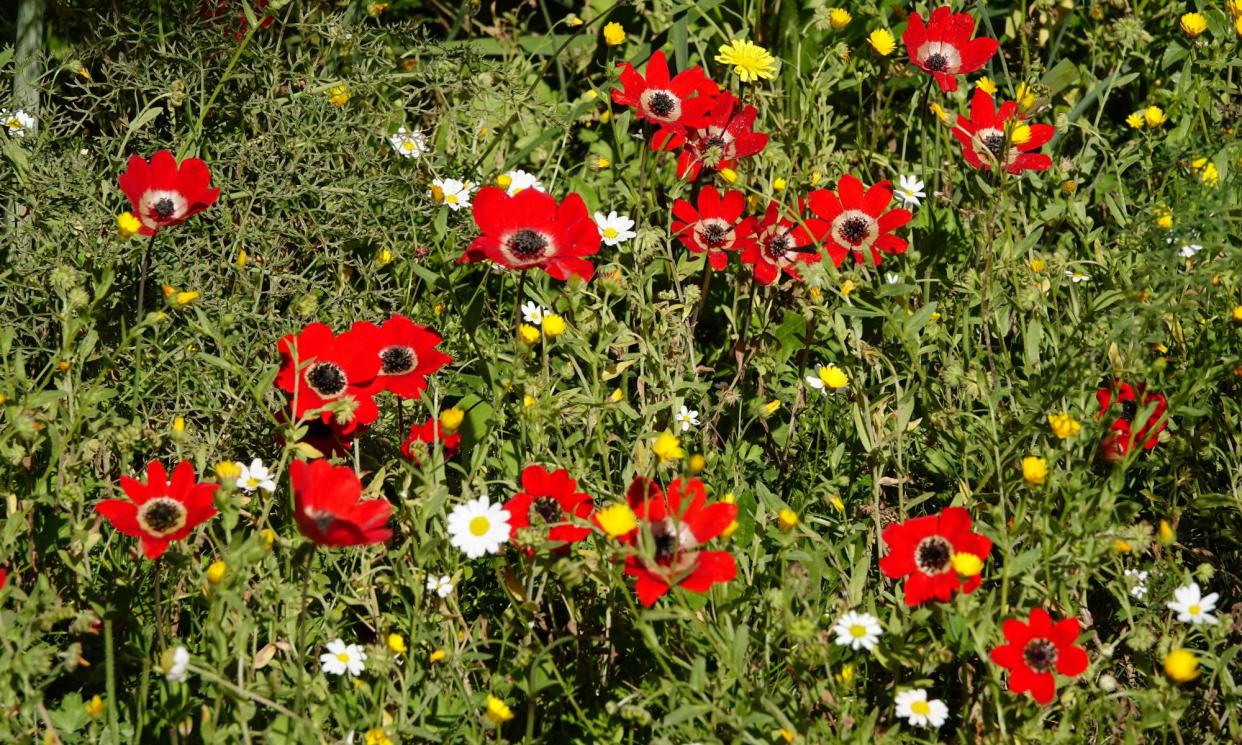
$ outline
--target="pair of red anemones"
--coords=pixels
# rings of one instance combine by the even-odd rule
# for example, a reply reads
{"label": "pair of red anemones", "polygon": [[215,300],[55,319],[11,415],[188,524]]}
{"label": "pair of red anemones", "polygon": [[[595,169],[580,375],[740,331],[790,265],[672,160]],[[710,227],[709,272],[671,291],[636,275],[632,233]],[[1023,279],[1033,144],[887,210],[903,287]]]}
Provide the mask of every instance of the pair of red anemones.
{"label": "pair of red anemones", "polygon": [[460,259],[459,264],[489,260],[500,266],[515,270],[540,268],[555,279],[567,281],[572,274],[588,282],[594,274],[594,267],[587,257],[598,253],[601,241],[599,230],[580,195],[572,193],[559,203],[551,196],[537,189],[524,189],[511,196],[503,189],[489,185],[480,190],[472,203],[472,214],[480,232]]}
{"label": "pair of red anemones", "polygon": [[[1098,447],[1098,455],[1104,460],[1110,462],[1120,461],[1138,444],[1147,451],[1155,448],[1159,441],[1159,435],[1167,426],[1166,414],[1168,406],[1167,398],[1162,394],[1148,392],[1145,385],[1133,386],[1123,381],[1115,380],[1108,386],[1097,389],[1096,397],[1100,407],[1099,418],[1103,419],[1112,411],[1117,411],[1117,415],[1111,422]],[[1139,419],[1140,406],[1151,411],[1146,417]]]}
{"label": "pair of red anemones", "polygon": [[205,162],[197,158],[187,158],[179,164],[168,150],[159,150],[149,161],[137,155],[131,156],[126,169],[119,178],[119,187],[130,201],[132,213],[141,223],[139,234],[151,237],[162,228],[176,225],[211,206],[219,196],[220,190],[210,187],[211,173]]}
{"label": "pair of red anemones", "polygon": [[652,149],[659,151],[679,151],[676,176],[688,181],[696,180],[704,168],[716,171],[735,168],[739,160],[757,155],[767,146],[769,135],[752,130],[758,114],[756,107],[742,104],[729,92],[721,92],[715,100],[705,125],[683,129],[663,127],[652,137]]}
{"label": "pair of red anemones", "polygon": [[528,465],[521,474],[521,489],[505,503],[504,508],[509,514],[510,538],[528,553],[533,553],[533,546],[527,542],[532,536],[528,533],[537,533],[540,541],[559,544],[558,549],[587,538],[591,531],[590,523],[595,501],[588,493],[578,491],[577,483],[564,468],[551,472],[539,465]]}
{"label": "pair of red anemones", "polygon": [[276,379],[276,386],[291,396],[294,421],[301,421],[306,414],[337,402],[348,402],[347,413],[323,411],[317,419],[337,429],[340,435],[349,436],[359,427],[371,424],[379,416],[373,395],[386,390],[402,398],[418,398],[426,387],[426,378],[452,359],[436,348],[442,338],[432,330],[414,323],[404,316],[395,315],[381,325],[358,321],[345,333],[336,336],[326,324],[311,323],[299,333],[285,336],[279,343],[282,365]]}

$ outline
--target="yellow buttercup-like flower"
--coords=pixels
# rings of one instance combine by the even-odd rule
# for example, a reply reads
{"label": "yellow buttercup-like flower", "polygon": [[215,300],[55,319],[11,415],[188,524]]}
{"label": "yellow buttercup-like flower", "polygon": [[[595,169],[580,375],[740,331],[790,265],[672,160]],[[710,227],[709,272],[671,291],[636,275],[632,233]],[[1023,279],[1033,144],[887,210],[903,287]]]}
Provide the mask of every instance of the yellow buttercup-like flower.
{"label": "yellow buttercup-like flower", "polygon": [[1143,112],[1134,112],[1126,117],[1126,122],[1131,128],[1138,129],[1143,128],[1146,122]]}
{"label": "yellow buttercup-like flower", "polygon": [[1178,648],[1171,651],[1164,660],[1164,669],[1168,677],[1178,683],[1186,683],[1195,679],[1199,674],[1198,668],[1199,662],[1197,657],[1190,651]]}
{"label": "yellow buttercup-like flower", "polygon": [[139,232],[142,226],[141,222],[133,213],[126,211],[117,216],[117,224],[119,237],[123,240],[128,239]]}
{"label": "yellow buttercup-like flower", "polygon": [[214,466],[214,473],[220,481],[235,481],[241,476],[241,464],[234,461],[221,461]]}
{"label": "yellow buttercup-like flower", "polygon": [[1047,462],[1044,458],[1036,456],[1028,456],[1023,458],[1022,463],[1022,467],[1023,477],[1026,482],[1033,485],[1039,485],[1044,483],[1048,474]]}
{"label": "yellow buttercup-like flower", "polygon": [[851,22],[852,18],[851,14],[847,11],[841,8],[831,8],[828,15],[831,26],[835,30],[842,30]]}
{"label": "yellow buttercup-like flower", "polygon": [[533,346],[540,340],[541,334],[540,329],[530,324],[523,323],[519,326],[518,333],[519,339],[528,346]]}
{"label": "yellow buttercup-like flower", "polygon": [[674,435],[668,432],[664,432],[657,436],[652,448],[654,453],[661,462],[680,459],[685,457],[685,453],[681,446],[678,438]]}
{"label": "yellow buttercup-like flower", "polygon": [[548,338],[555,338],[565,333],[567,327],[564,318],[558,314],[552,313],[543,314],[541,326],[544,336]]}
{"label": "yellow buttercup-like flower", "polygon": [[1231,320],[1236,325],[1242,325],[1242,305],[1236,305],[1231,312]]}
{"label": "yellow buttercup-like flower", "polygon": [[747,40],[735,39],[720,48],[715,61],[732,67],[743,83],[753,82],[759,79],[771,79],[776,75],[777,61],[767,50]]}
{"label": "yellow buttercup-like flower", "polygon": [[997,89],[995,82],[985,75],[976,81],[976,87],[977,87],[990,95],[995,96]]}
{"label": "yellow buttercup-like flower", "polygon": [[1209,187],[1216,187],[1219,183],[1219,172],[1215,165],[1205,157],[1201,157],[1192,161],[1191,166],[1192,171],[1198,174],[1202,182]]}
{"label": "yellow buttercup-like flower", "polygon": [[876,29],[868,36],[868,41],[875,52],[881,56],[887,57],[894,52],[896,48],[896,42],[892,33],[886,29]]}
{"label": "yellow buttercup-like flower", "polygon": [[617,538],[627,534],[637,528],[637,517],[631,508],[623,502],[617,502],[595,512],[595,518],[597,523],[604,532],[611,538]]}
{"label": "yellow buttercup-like flower", "polygon": [[1155,128],[1166,122],[1168,118],[1166,113],[1159,106],[1148,106],[1143,113],[1144,119],[1149,127]]}
{"label": "yellow buttercup-like flower", "polygon": [[983,566],[983,562],[981,558],[974,554],[968,553],[953,553],[950,559],[952,566],[957,574],[964,577],[974,577],[981,573]]}
{"label": "yellow buttercup-like flower", "polygon": [[826,387],[834,390],[842,388],[849,384],[849,376],[840,368],[833,364],[829,364],[818,369],[817,373],[819,378]]}
{"label": "yellow buttercup-like flower", "polygon": [[395,654],[405,654],[408,649],[404,637],[396,633],[392,633],[388,635],[386,642],[389,651]]}
{"label": "yellow buttercup-like flower", "polygon": [[224,578],[227,572],[227,563],[221,560],[217,560],[210,565],[206,571],[205,575],[208,582],[213,585],[219,585]]}
{"label": "yellow buttercup-like flower", "polygon": [[447,652],[442,649],[438,649],[429,654],[429,661],[433,663],[439,662],[447,658]]}
{"label": "yellow buttercup-like flower", "polygon": [[372,728],[365,733],[364,738],[364,745],[393,745],[393,742],[382,728]]}
{"label": "yellow buttercup-like flower", "polygon": [[440,425],[444,433],[451,434],[457,431],[461,426],[464,420],[465,412],[461,409],[457,407],[451,407],[441,412],[439,419]]}
{"label": "yellow buttercup-like flower", "polygon": [[1180,28],[1188,37],[1195,38],[1204,32],[1207,28],[1207,23],[1206,18],[1201,14],[1196,12],[1192,12],[1181,15],[1180,24]]}
{"label": "yellow buttercup-like flower", "polygon": [[1061,439],[1067,439],[1075,437],[1079,432],[1081,428],[1081,424],[1069,414],[1065,412],[1048,414],[1048,420],[1054,435]]}
{"label": "yellow buttercup-like flower", "polygon": [[329,101],[334,105],[339,107],[347,103],[351,96],[349,85],[342,84],[330,88],[328,92]]}
{"label": "yellow buttercup-like flower", "polygon": [[626,38],[626,34],[624,29],[619,22],[611,22],[604,26],[603,31],[603,37],[606,45],[611,46],[618,46],[624,42]]}
{"label": "yellow buttercup-like flower", "polygon": [[778,514],[778,521],[781,528],[786,531],[791,530],[798,524],[799,520],[798,514],[790,508],[786,507],[780,510]]}
{"label": "yellow buttercup-like flower", "polygon": [[1023,82],[1018,85],[1015,95],[1015,100],[1021,110],[1026,111],[1034,107],[1037,101],[1037,97],[1031,86]]}
{"label": "yellow buttercup-like flower", "polygon": [[951,116],[949,112],[944,109],[938,102],[932,102],[929,106],[930,109],[942,123],[948,124],[951,120]]}
{"label": "yellow buttercup-like flower", "polygon": [[706,459],[704,455],[700,454],[693,454],[687,461],[687,468],[692,474],[696,475],[702,472],[706,467]]}
{"label": "yellow buttercup-like flower", "polygon": [[100,695],[96,694],[84,704],[85,711],[91,719],[96,719],[103,715],[104,709],[104,704]]}
{"label": "yellow buttercup-like flower", "polygon": [[488,695],[486,707],[486,718],[491,722],[498,725],[513,719],[514,716],[509,706],[502,700],[492,695]]}

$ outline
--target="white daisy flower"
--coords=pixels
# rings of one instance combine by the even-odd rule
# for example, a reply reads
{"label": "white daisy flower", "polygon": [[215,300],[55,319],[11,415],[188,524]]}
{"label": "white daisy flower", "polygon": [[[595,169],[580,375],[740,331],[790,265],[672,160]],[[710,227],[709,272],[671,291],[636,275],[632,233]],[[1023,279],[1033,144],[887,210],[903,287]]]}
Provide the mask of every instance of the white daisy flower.
{"label": "white daisy flower", "polygon": [[541,326],[542,320],[550,312],[533,301],[528,301],[521,305],[520,309],[525,322],[536,326]]}
{"label": "white daisy flower", "polygon": [[1193,582],[1187,586],[1177,588],[1174,593],[1176,599],[1167,603],[1168,608],[1178,613],[1178,620],[1196,625],[1203,624],[1217,624],[1217,619],[1210,614],[1215,608],[1219,596],[1216,592],[1202,597],[1200,588],[1197,583]]}
{"label": "white daisy flower", "polygon": [[1074,270],[1066,270],[1064,275],[1076,284],[1085,281],[1087,281],[1091,279],[1090,275]]}
{"label": "white daisy flower", "polygon": [[270,493],[275,491],[276,486],[274,478],[268,469],[264,466],[259,458],[254,458],[249,466],[239,462],[235,464],[241,469],[237,481],[238,487],[248,492],[254,491],[260,488]]}
{"label": "white daisy flower", "polygon": [[0,122],[9,136],[16,137],[23,137],[34,129],[37,121],[32,116],[25,112],[20,110],[0,110]]}
{"label": "white daisy flower", "polygon": [[1203,249],[1203,246],[1198,244],[1183,244],[1178,252],[1179,256],[1186,258],[1190,258]]}
{"label": "white daisy flower", "polygon": [[186,648],[182,646],[177,646],[172,652],[171,656],[166,656],[165,664],[167,668],[164,673],[166,680],[170,682],[184,682],[188,676],[188,668],[191,658],[190,654]]}
{"label": "white daisy flower", "polygon": [[675,423],[679,426],[682,431],[687,431],[699,425],[699,412],[696,410],[691,410],[683,405],[678,413],[674,415]]}
{"label": "white daisy flower", "polygon": [[438,189],[444,204],[455,211],[471,206],[471,197],[474,186],[471,182],[465,182],[451,178],[449,179],[434,179],[432,183],[432,193],[434,198]]}
{"label": "white daisy flower", "polygon": [[862,648],[868,651],[874,650],[882,631],[879,620],[870,614],[850,611],[840,617],[831,630],[837,635],[836,645],[849,646],[854,650]]}
{"label": "white daisy flower", "polygon": [[397,132],[388,138],[391,145],[395,152],[405,158],[418,158],[427,152],[428,148],[425,135],[419,130],[408,131],[402,126]]}
{"label": "white daisy flower", "polygon": [[359,676],[365,669],[365,661],[367,657],[361,646],[354,644],[346,645],[343,640],[338,638],[327,645],[327,652],[320,656],[323,672],[332,675],[343,675],[347,673],[352,676]]}
{"label": "white daisy flower", "polygon": [[899,692],[896,697],[896,717],[907,719],[912,726],[940,728],[948,718],[948,709],[945,703],[938,699],[928,699],[927,691],[923,689],[912,689]]}
{"label": "white daisy flower", "polygon": [[896,190],[896,195],[901,198],[904,207],[918,207],[921,201],[926,195],[924,191],[925,186],[924,182],[913,175],[901,175],[899,178],[899,184]]}
{"label": "white daisy flower", "polygon": [[447,525],[451,544],[463,552],[468,558],[475,559],[487,554],[498,553],[503,545],[508,541],[510,533],[509,521],[510,516],[500,503],[492,504],[486,494],[456,507],[449,515]]}
{"label": "white daisy flower", "polygon": [[449,575],[438,576],[432,575],[427,578],[426,585],[427,590],[437,593],[440,598],[446,598],[453,592],[453,584]]}
{"label": "white daisy flower", "polygon": [[836,365],[831,364],[817,367],[815,374],[805,376],[805,381],[810,388],[819,391],[824,397],[832,390],[839,390],[847,386],[849,382],[848,375]]}
{"label": "white daisy flower", "polygon": [[544,187],[535,175],[519,169],[510,171],[504,175],[508,177],[509,181],[506,189],[509,196],[513,196],[526,189],[531,188],[541,191],[545,191]]}
{"label": "white daisy flower", "polygon": [[1128,569],[1123,572],[1125,577],[1131,585],[1129,592],[1135,599],[1142,599],[1145,595],[1147,591],[1146,583],[1149,575],[1148,571]]}
{"label": "white daisy flower", "polygon": [[630,240],[637,236],[633,229],[635,222],[627,216],[619,214],[614,210],[606,216],[601,212],[594,212],[594,219],[600,232],[603,243],[608,246],[615,246]]}

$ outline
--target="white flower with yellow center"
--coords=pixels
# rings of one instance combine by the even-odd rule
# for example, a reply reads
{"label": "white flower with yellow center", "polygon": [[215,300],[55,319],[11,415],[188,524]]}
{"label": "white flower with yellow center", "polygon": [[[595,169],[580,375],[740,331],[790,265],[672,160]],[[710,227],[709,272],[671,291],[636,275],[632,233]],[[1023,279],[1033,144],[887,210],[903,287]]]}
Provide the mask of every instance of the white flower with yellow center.
{"label": "white flower with yellow center", "polygon": [[254,458],[248,466],[241,463],[235,463],[239,468],[240,472],[236,480],[237,486],[247,492],[251,492],[257,489],[262,489],[270,493],[275,491],[276,486],[274,478],[268,469],[264,466],[259,458]]}
{"label": "white flower with yellow center", "polygon": [[925,183],[913,175],[900,175],[898,187],[895,192],[898,197],[902,200],[903,207],[918,207],[922,199],[926,197],[925,190]]}
{"label": "white flower with yellow center", "polygon": [[519,169],[506,172],[504,181],[506,190],[509,196],[513,196],[524,190],[532,188],[538,191],[545,191],[544,187],[534,174]]}
{"label": "white flower with yellow center", "polygon": [[454,587],[450,576],[446,575],[441,576],[429,575],[426,581],[426,589],[437,594],[441,598],[447,598],[452,592]]}
{"label": "white flower with yellow center", "polygon": [[850,611],[840,617],[831,629],[836,635],[836,645],[849,646],[854,650],[863,649],[870,651],[874,649],[882,633],[882,629],[877,618],[869,614]]}
{"label": "white flower with yellow center", "polygon": [[365,669],[365,662],[367,656],[361,647],[355,643],[347,645],[339,638],[327,644],[327,652],[320,656],[323,672],[332,675],[343,675],[347,673],[352,676],[359,676]]}
{"label": "white flower with yellow center", "polygon": [[1203,624],[1216,624],[1217,620],[1211,613],[1216,607],[1216,603],[1219,597],[1218,592],[1203,596],[1197,583],[1193,582],[1187,586],[1177,588],[1174,593],[1176,599],[1167,603],[1168,608],[1178,613],[1178,620],[1196,625]]}
{"label": "white flower with yellow center", "polygon": [[0,110],[0,122],[4,127],[7,134],[13,137],[23,137],[35,128],[36,122],[32,116],[21,110]]}
{"label": "white flower with yellow center", "polygon": [[532,301],[528,301],[522,304],[520,309],[525,322],[536,326],[540,326],[544,317],[550,314],[550,311]]}
{"label": "white flower with yellow center", "polygon": [[676,423],[682,431],[687,431],[699,425],[699,412],[696,410],[691,410],[687,407],[682,405],[678,413],[673,416]]}
{"label": "white flower with yellow center", "polygon": [[408,131],[402,126],[397,132],[388,138],[391,145],[395,152],[405,158],[419,158],[428,151],[426,136],[419,130]]}
{"label": "white flower with yellow center", "polygon": [[812,389],[820,391],[821,395],[826,395],[831,391],[839,390],[849,385],[849,377],[843,370],[834,364],[818,367],[814,375],[805,375],[805,381]]}
{"label": "white flower with yellow center", "polygon": [[497,554],[510,537],[509,514],[500,503],[492,504],[487,494],[456,507],[449,515],[447,525],[451,545],[462,551],[468,558],[475,559],[487,554]]}
{"label": "white flower with yellow center", "polygon": [[948,709],[945,703],[938,699],[928,699],[927,691],[923,689],[912,689],[899,692],[896,697],[896,717],[909,720],[910,725],[917,727],[930,727],[938,728],[944,724],[948,717]]}
{"label": "white flower with yellow center", "polygon": [[635,222],[627,216],[620,215],[615,211],[611,211],[606,217],[602,212],[594,212],[594,218],[604,244],[610,246],[615,246],[630,240],[637,236],[633,229]]}
{"label": "white flower with yellow center", "polygon": [[1064,275],[1068,278],[1075,284],[1085,281],[1087,281],[1091,279],[1090,275],[1084,273],[1076,270],[1066,270]]}
{"label": "white flower with yellow center", "polygon": [[449,178],[450,179],[433,179],[431,188],[433,199],[438,202],[442,201],[446,206],[455,211],[471,206],[471,197],[474,187],[472,183]]}

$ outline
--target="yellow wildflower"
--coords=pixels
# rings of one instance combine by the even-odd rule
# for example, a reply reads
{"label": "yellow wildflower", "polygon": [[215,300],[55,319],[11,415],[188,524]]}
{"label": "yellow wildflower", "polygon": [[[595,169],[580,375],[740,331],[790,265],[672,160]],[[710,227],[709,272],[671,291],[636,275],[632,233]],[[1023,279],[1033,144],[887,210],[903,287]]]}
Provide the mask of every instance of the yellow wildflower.
{"label": "yellow wildflower", "polygon": [[1166,113],[1159,106],[1150,106],[1143,111],[1144,119],[1148,126],[1154,128],[1159,126],[1166,122],[1168,118]]}
{"label": "yellow wildflower", "polygon": [[696,475],[702,472],[706,467],[706,460],[704,455],[698,453],[691,455],[687,462],[687,468],[691,473]]}
{"label": "yellow wildflower", "polygon": [[724,65],[732,66],[734,71],[745,84],[760,79],[772,79],[775,75],[777,67],[776,59],[765,49],[747,40],[735,39],[719,48],[715,61]]}
{"label": "yellow wildflower", "polygon": [[213,585],[217,585],[221,583],[225,576],[227,571],[227,564],[222,560],[217,560],[210,565],[207,569],[205,575],[208,582]]}
{"label": "yellow wildflower", "polygon": [[1231,312],[1231,320],[1236,325],[1242,325],[1242,305],[1236,305]]}
{"label": "yellow wildflower", "polygon": [[96,694],[90,699],[84,703],[85,710],[89,717],[93,719],[100,717],[104,711],[104,704],[100,695]]}
{"label": "yellow wildflower", "polygon": [[1032,272],[1041,273],[1046,270],[1046,262],[1044,259],[1036,257],[1028,261],[1028,266]]}
{"label": "yellow wildflower", "polygon": [[788,507],[783,507],[778,514],[778,522],[781,528],[786,531],[791,530],[796,527],[799,521],[799,517],[797,513]]}
{"label": "yellow wildflower", "polygon": [[849,376],[835,364],[829,364],[818,369],[817,374],[824,386],[834,390],[842,388],[849,384]]}
{"label": "yellow wildflower", "polygon": [[1156,223],[1158,227],[1167,230],[1173,228],[1175,221],[1172,212],[1167,208],[1161,208],[1156,209]]}
{"label": "yellow wildflower", "polygon": [[1075,180],[1071,179],[1066,179],[1062,184],[1062,190],[1067,194],[1074,194],[1077,190],[1077,184]]}
{"label": "yellow wildflower", "polygon": [[833,29],[839,31],[845,28],[851,22],[852,18],[851,14],[847,11],[841,8],[833,8],[829,10],[829,20]]}
{"label": "yellow wildflower", "polygon": [[876,29],[869,35],[868,40],[871,46],[876,53],[883,57],[888,56],[893,53],[896,47],[896,42],[892,33],[886,29]]}
{"label": "yellow wildflower", "polygon": [[787,186],[787,182],[785,178],[777,177],[772,180],[772,187],[774,191],[780,192],[785,190]]}
{"label": "yellow wildflower", "polygon": [[180,436],[184,434],[186,426],[184,416],[178,415],[173,418],[171,430],[174,437]]}
{"label": "yellow wildflower", "polygon": [[938,102],[932,102],[929,106],[930,110],[934,113],[941,122],[947,124],[951,122],[951,116]]}
{"label": "yellow wildflower", "polygon": [[779,399],[775,399],[765,404],[762,408],[762,412],[765,417],[770,416],[780,409],[782,404]]}
{"label": "yellow wildflower", "polygon": [[117,220],[118,234],[122,240],[128,239],[139,232],[142,226],[141,222],[133,213],[126,211],[117,216]]}
{"label": "yellow wildflower", "polygon": [[268,550],[271,550],[276,540],[276,535],[275,531],[269,528],[270,529],[265,529],[260,532],[260,536]]}
{"label": "yellow wildflower", "polygon": [[738,175],[736,171],[730,168],[725,167],[720,169],[718,173],[725,182],[731,184],[735,183],[738,179]]}
{"label": "yellow wildflower", "polygon": [[592,167],[597,170],[604,170],[610,168],[611,162],[608,158],[601,156],[597,156],[592,163]]}
{"label": "yellow wildflower", "polygon": [[835,674],[835,678],[838,683],[847,684],[851,683],[855,676],[855,670],[853,665],[847,663],[842,666],[839,672]]}
{"label": "yellow wildflower", "polygon": [[618,502],[610,505],[596,512],[595,517],[596,521],[602,530],[611,538],[617,538],[629,533],[637,528],[637,517],[631,508],[624,502]]}
{"label": "yellow wildflower", "polygon": [[998,89],[995,83],[989,77],[985,76],[976,81],[976,87],[982,90],[986,93],[994,97]]}
{"label": "yellow wildflower", "polygon": [[241,468],[239,464],[233,461],[221,461],[214,466],[214,473],[220,481],[236,481],[240,476],[241,472]]}
{"label": "yellow wildflower", "polygon": [[[740,526],[735,518],[721,533],[721,537],[727,540],[733,535]],[[736,497],[734,493],[729,492],[722,497],[721,502],[727,504],[736,504]]]}
{"label": "yellow wildflower", "polygon": [[508,173],[504,173],[497,176],[495,180],[495,185],[503,189],[507,189],[512,183],[512,178]]}
{"label": "yellow wildflower", "polygon": [[328,91],[329,101],[334,105],[339,107],[347,103],[350,98],[350,89],[348,85],[342,84],[333,87]]}
{"label": "yellow wildflower", "polygon": [[678,438],[675,435],[665,432],[658,435],[653,445],[653,451],[661,462],[680,459],[685,457],[685,453],[681,446]]}
{"label": "yellow wildflower", "polygon": [[566,329],[566,323],[563,317],[558,314],[552,313],[542,316],[542,330],[545,337],[550,338],[554,338],[563,334]]}
{"label": "yellow wildflower", "polygon": [[1129,542],[1121,538],[1113,539],[1112,547],[1113,551],[1118,554],[1127,554],[1132,551],[1132,547]]}
{"label": "yellow wildflower", "polygon": [[1025,456],[1022,461],[1022,467],[1023,477],[1026,482],[1033,485],[1039,485],[1044,483],[1047,476],[1047,463],[1044,458],[1036,456]]}
{"label": "yellow wildflower", "polygon": [[1228,10],[1234,17],[1238,17],[1242,16],[1242,0],[1229,0],[1228,5]]}
{"label": "yellow wildflower", "polygon": [[373,2],[368,5],[368,13],[372,16],[379,16],[390,7],[390,3],[384,2]]}
{"label": "yellow wildflower", "polygon": [[1191,651],[1180,648],[1171,651],[1164,660],[1164,669],[1168,677],[1178,683],[1186,683],[1196,678],[1199,674],[1198,668],[1199,660]]}
{"label": "yellow wildflower", "polygon": [[1023,82],[1018,85],[1015,95],[1015,100],[1021,110],[1027,111],[1033,108],[1037,101],[1037,97],[1032,87]]}
{"label": "yellow wildflower", "polygon": [[612,22],[604,26],[603,33],[605,44],[609,46],[618,46],[625,42],[626,36],[625,30],[620,23]]}
{"label": "yellow wildflower", "polygon": [[451,407],[441,412],[439,419],[441,429],[446,434],[451,434],[457,431],[461,426],[464,420],[465,412],[461,409],[457,407]]}
{"label": "yellow wildflower", "polygon": [[622,389],[616,387],[608,397],[608,403],[618,403],[623,400],[624,396]]}
{"label": "yellow wildflower", "polygon": [[1183,14],[1180,19],[1180,28],[1189,38],[1195,38],[1204,32],[1207,28],[1207,20],[1202,14],[1195,12]]}
{"label": "yellow wildflower", "polygon": [[1144,112],[1135,112],[1126,117],[1125,122],[1131,127],[1135,129],[1141,129],[1145,124]]}
{"label": "yellow wildflower", "polygon": [[439,662],[447,658],[447,652],[442,649],[438,649],[429,654],[429,662],[434,663]]}
{"label": "yellow wildflower", "polygon": [[537,404],[537,400],[534,396],[530,394],[526,394],[523,398],[523,407],[529,409],[535,407]]}
{"label": "yellow wildflower", "polygon": [[843,501],[839,495],[834,494],[829,496],[828,500],[831,506],[836,510],[843,513],[845,510],[845,506]]}
{"label": "yellow wildflower", "polygon": [[534,346],[540,339],[541,333],[539,328],[529,324],[524,323],[519,326],[518,333],[519,339],[528,346]]}
{"label": "yellow wildflower", "polygon": [[1175,533],[1170,523],[1166,520],[1162,519],[1159,523],[1158,531],[1161,542],[1166,545],[1170,545],[1175,541],[1176,537]]}
{"label": "yellow wildflower", "polygon": [[780,728],[777,733],[788,743],[794,743],[798,736],[796,732],[785,728]]}
{"label": "yellow wildflower", "polygon": [[492,695],[488,695],[486,709],[486,718],[491,722],[498,725],[513,719],[514,716],[509,706],[502,700]]}
{"label": "yellow wildflower", "polygon": [[816,170],[810,174],[810,184],[813,186],[817,185],[823,178],[823,175],[820,171]]}
{"label": "yellow wildflower", "polygon": [[387,647],[392,654],[405,654],[408,650],[404,637],[396,633],[390,633],[387,637],[386,641]]}
{"label": "yellow wildflower", "polygon": [[385,731],[381,728],[372,728],[365,733],[364,740],[364,745],[392,745],[392,741],[387,735]]}
{"label": "yellow wildflower", "polygon": [[1082,425],[1067,412],[1061,412],[1048,415],[1049,424],[1055,436],[1063,440],[1075,437],[1079,432]]}
{"label": "yellow wildflower", "polygon": [[240,249],[236,259],[235,264],[239,269],[243,268],[246,266],[248,259],[248,254],[244,249]]}
{"label": "yellow wildflower", "polygon": [[175,293],[172,299],[172,304],[177,308],[183,308],[202,296],[198,291],[181,291]]}
{"label": "yellow wildflower", "polygon": [[1192,161],[1191,168],[1193,172],[1197,173],[1204,184],[1210,187],[1216,187],[1219,183],[1219,172],[1215,165],[1209,161],[1203,156]]}

